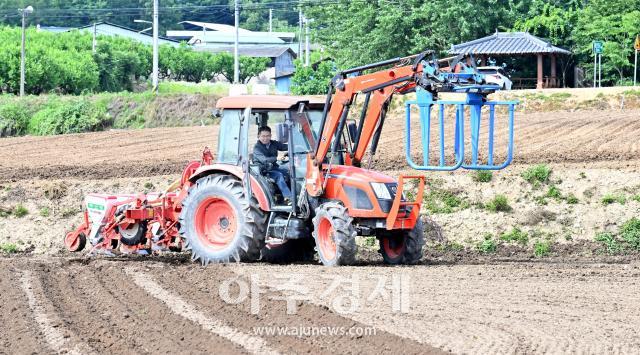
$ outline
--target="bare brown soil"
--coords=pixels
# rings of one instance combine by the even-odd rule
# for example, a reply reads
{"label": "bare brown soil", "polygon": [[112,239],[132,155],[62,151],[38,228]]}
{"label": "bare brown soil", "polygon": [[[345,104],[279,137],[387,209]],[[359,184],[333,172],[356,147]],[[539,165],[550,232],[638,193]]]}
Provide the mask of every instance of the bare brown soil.
{"label": "bare brown soil", "polygon": [[[118,177],[137,177],[179,173],[188,160],[200,159],[202,148],[208,145],[214,152],[217,148],[217,138],[218,126],[181,128],[161,128],[127,131],[116,131],[43,137],[25,137],[0,139],[0,181],[40,178],[58,178],[75,177],[99,179]],[[599,164],[606,166],[624,166],[629,161],[640,160],[640,110],[612,111],[599,111],[590,111],[516,114],[516,127],[515,162],[525,164],[551,162]],[[388,118],[380,143],[375,165],[379,170],[398,169],[398,164],[404,164],[404,121],[402,115],[396,114]],[[413,154],[418,153],[419,129],[415,122],[412,128]],[[496,148],[496,155],[504,158],[505,141],[501,139]],[[506,137],[506,125],[497,126],[496,137]],[[447,127],[447,137],[451,137],[452,127]]]}
{"label": "bare brown soil", "polygon": [[[260,296],[263,305],[257,315],[250,312],[250,298],[236,304],[225,302],[218,294],[219,285],[225,280],[239,278],[224,265],[205,268],[190,263],[187,257],[174,258],[131,260],[94,260],[86,262],[81,259],[63,258],[0,258],[0,281],[3,292],[3,301],[0,305],[0,316],[3,322],[0,332],[1,347],[10,353],[49,352],[67,351],[79,348],[85,352],[106,353],[198,353],[241,354],[249,352],[241,346],[238,334],[248,335],[266,342],[266,346],[275,353],[368,354],[378,353],[395,354],[399,348],[406,354],[438,354],[442,351],[423,343],[378,329],[374,335],[337,335],[329,336],[261,335],[253,330],[258,327],[331,327],[348,329],[367,325],[342,316],[321,305],[299,302],[296,314],[287,314],[286,304],[277,288],[266,288]],[[188,318],[187,312],[175,312],[163,302],[176,302],[178,298],[194,307],[198,317],[216,320],[236,333],[236,338],[231,341],[215,334]],[[159,284],[161,288],[174,295],[175,299],[159,300],[132,280],[131,274],[136,274]],[[46,332],[51,330],[47,325],[62,333],[61,339],[54,339]],[[21,288],[21,281],[27,274],[31,281],[27,292]],[[28,291],[39,307],[29,303],[25,295]]]}

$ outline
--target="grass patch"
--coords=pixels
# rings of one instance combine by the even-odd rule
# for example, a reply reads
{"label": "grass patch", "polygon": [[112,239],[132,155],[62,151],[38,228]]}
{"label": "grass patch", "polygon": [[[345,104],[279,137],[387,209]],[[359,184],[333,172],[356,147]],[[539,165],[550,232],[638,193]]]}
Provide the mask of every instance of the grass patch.
{"label": "grass patch", "polygon": [[523,231],[519,228],[518,227],[514,227],[511,231],[501,234],[499,238],[504,241],[507,242],[516,242],[522,245],[527,245],[529,239],[527,233]]}
{"label": "grass patch", "polygon": [[523,172],[521,176],[527,181],[533,185],[538,186],[539,184],[543,184],[548,182],[552,171],[550,167],[545,164],[540,164],[529,168]]}
{"label": "grass patch", "polygon": [[569,204],[577,204],[579,203],[579,199],[572,193],[569,193],[566,197],[566,202]]}
{"label": "grass patch", "polygon": [[626,202],[626,198],[624,195],[620,194],[607,194],[603,196],[601,201],[603,205],[609,205],[615,203],[625,204]]}
{"label": "grass patch", "polygon": [[21,204],[19,204],[15,206],[13,211],[13,215],[19,218],[26,216],[29,212],[27,208],[23,205]]}
{"label": "grass patch", "polygon": [[61,216],[62,218],[66,218],[71,217],[81,212],[78,209],[74,208],[66,208],[61,211]]}
{"label": "grass patch", "polygon": [[550,186],[545,196],[557,200],[562,200],[563,198],[562,194],[560,190],[557,186]]}
{"label": "grass patch", "polygon": [[50,209],[48,207],[44,207],[39,210],[39,215],[43,217],[49,217],[50,215]]}
{"label": "grass patch", "polygon": [[432,189],[425,197],[425,208],[432,213],[452,213],[458,209],[464,209],[470,206],[469,202],[458,196],[454,193],[450,191],[438,189]]}
{"label": "grass patch", "polygon": [[199,94],[223,96],[227,96],[229,92],[230,84],[222,82],[211,83],[205,82],[198,83],[184,82],[159,82],[158,92],[161,94]]}
{"label": "grass patch", "polygon": [[616,254],[620,253],[625,249],[621,243],[615,235],[611,233],[607,232],[602,232],[595,235],[594,240],[602,244],[604,248],[604,252],[608,254]]}
{"label": "grass patch", "polygon": [[537,257],[543,257],[549,255],[551,251],[551,242],[548,240],[539,240],[534,243],[534,255]]}
{"label": "grass patch", "polygon": [[512,207],[509,205],[507,197],[503,195],[499,194],[486,204],[485,205],[485,209],[486,209],[492,212],[497,212],[501,211],[504,212],[508,212],[512,210]]}
{"label": "grass patch", "polygon": [[636,250],[640,250],[640,219],[634,217],[623,224],[620,230],[620,236],[632,249]]}
{"label": "grass patch", "polygon": [[635,195],[631,197],[631,200],[638,202],[640,202],[640,195]]}
{"label": "grass patch", "polygon": [[146,189],[152,189],[154,187],[153,183],[149,182],[145,182],[144,187]]}
{"label": "grass patch", "polygon": [[484,182],[482,183],[490,182],[492,179],[493,175],[492,171],[484,170],[476,170],[474,174],[473,175],[473,180],[477,182]]}
{"label": "grass patch", "polygon": [[12,254],[17,252],[18,250],[18,248],[16,244],[12,243],[3,243],[1,244],[0,245],[0,250],[5,253],[8,254]]}
{"label": "grass patch", "polygon": [[497,245],[493,238],[493,234],[489,233],[485,234],[483,240],[476,245],[478,251],[485,254],[494,253],[497,251]]}

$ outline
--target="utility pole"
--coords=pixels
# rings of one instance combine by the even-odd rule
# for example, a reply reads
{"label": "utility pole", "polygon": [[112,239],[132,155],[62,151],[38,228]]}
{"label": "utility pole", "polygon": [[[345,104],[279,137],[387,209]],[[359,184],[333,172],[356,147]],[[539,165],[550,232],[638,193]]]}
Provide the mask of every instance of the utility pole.
{"label": "utility pole", "polygon": [[302,31],[302,24],[303,20],[302,9],[300,5],[299,8],[299,47],[298,56],[301,60],[303,58],[303,54],[302,39],[303,34]]}
{"label": "utility pole", "polygon": [[269,32],[271,33],[273,31],[272,27],[273,13],[273,9],[269,9]]}
{"label": "utility pole", "polygon": [[602,67],[601,60],[602,55],[601,53],[598,57],[598,78],[599,86],[601,89],[602,85],[601,79]]}
{"label": "utility pole", "polygon": [[92,51],[94,55],[96,52],[97,41],[96,37],[97,33],[97,26],[95,22],[93,25],[93,34],[92,47]]}
{"label": "utility pole", "polygon": [[26,29],[26,16],[33,12],[33,7],[31,6],[26,7],[26,8],[19,10],[22,15],[22,25],[21,48],[21,56],[20,79],[20,97],[24,97],[25,85],[25,51],[26,37],[25,33]]}
{"label": "utility pole", "polygon": [[235,0],[234,10],[235,26],[235,31],[234,54],[234,76],[233,83],[236,84],[239,82],[239,24],[239,4],[240,0]]}
{"label": "utility pole", "polygon": [[305,31],[305,44],[306,42],[305,48],[306,46],[305,53],[305,66],[309,67],[310,63],[310,44],[309,23],[309,19],[305,18],[304,17]]}
{"label": "utility pole", "polygon": [[158,20],[159,4],[159,0],[154,0],[153,3],[153,75],[152,83],[153,91],[156,95],[158,92],[158,87],[159,83],[158,80],[159,72],[159,68],[158,61],[159,63],[158,45],[158,37],[159,25]]}

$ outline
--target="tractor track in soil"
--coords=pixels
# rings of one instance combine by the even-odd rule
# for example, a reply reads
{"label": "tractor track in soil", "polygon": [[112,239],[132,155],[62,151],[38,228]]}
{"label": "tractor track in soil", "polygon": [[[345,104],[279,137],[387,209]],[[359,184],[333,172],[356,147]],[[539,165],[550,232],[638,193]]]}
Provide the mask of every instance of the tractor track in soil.
{"label": "tractor track in soil", "polygon": [[[160,128],[122,131],[116,130],[101,132],[41,137],[32,136],[0,139],[0,181],[40,178],[65,178],[69,177],[102,179],[125,177],[142,177],[180,173],[188,160],[199,160],[203,147],[209,146],[215,154],[219,126]],[[515,145],[514,162],[521,164],[552,163],[582,163],[588,165],[595,164],[606,167],[616,167],[635,164],[640,158],[640,144],[637,138],[640,134],[640,110],[609,111],[595,110],[570,112],[566,111],[531,113],[517,113],[515,123]],[[404,123],[402,115],[396,113],[389,116],[382,135],[374,166],[378,169],[397,169],[399,163],[404,164],[404,149],[392,149],[404,143]],[[418,153],[419,128],[412,126],[413,153]],[[497,161],[504,156],[506,142],[502,139],[495,147]],[[495,137],[505,137],[506,125],[497,123]],[[451,137],[452,127],[448,127],[446,137]]]}
{"label": "tractor track in soil", "polygon": [[[6,326],[0,327],[0,346],[10,353],[60,352],[99,353],[174,353],[178,352],[239,354],[244,353],[319,353],[395,353],[395,349],[402,348],[406,354],[442,353],[438,349],[380,330],[373,336],[354,336],[298,337],[289,335],[263,336],[255,332],[255,327],[336,327],[351,328],[365,325],[334,313],[325,307],[299,302],[297,314],[287,315],[285,300],[268,302],[271,297],[282,297],[278,290],[268,289],[262,298],[263,306],[258,314],[250,313],[250,299],[237,304],[225,303],[218,294],[218,287],[225,279],[241,279],[222,264],[206,268],[187,262],[188,258],[174,256],[165,258],[94,259],[90,260],[71,258],[0,258],[0,284],[3,296],[0,318]],[[21,275],[29,275],[31,295],[46,306],[40,307],[41,314],[31,309],[21,285]],[[55,348],[37,318],[48,318],[49,326],[62,335]]]}

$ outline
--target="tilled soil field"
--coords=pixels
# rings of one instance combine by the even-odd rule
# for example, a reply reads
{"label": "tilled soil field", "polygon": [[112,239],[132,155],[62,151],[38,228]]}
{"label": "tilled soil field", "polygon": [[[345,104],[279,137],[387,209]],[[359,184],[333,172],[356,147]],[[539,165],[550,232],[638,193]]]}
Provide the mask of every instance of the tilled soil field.
{"label": "tilled soil field", "polygon": [[[315,265],[278,266],[257,264],[200,266],[190,263],[187,256],[137,259],[15,258],[0,258],[0,283],[3,301],[0,305],[0,347],[8,353],[175,353],[262,354],[309,353],[332,354],[381,353],[385,354],[488,353],[634,353],[640,345],[635,335],[640,324],[638,293],[639,264],[597,264],[511,263],[476,265],[432,265],[413,267],[385,267],[375,263],[358,267],[322,268]],[[334,333],[321,335],[321,328]]]}
{"label": "tilled soil field", "polygon": [[[187,161],[200,159],[202,148],[208,146],[215,152],[217,145],[218,126],[163,128],[128,131],[114,131],[56,136],[7,138],[0,140],[0,181],[45,178],[83,177],[100,179],[118,177],[140,177],[179,173]],[[516,140],[514,158],[516,163],[529,164],[546,162],[561,163],[569,162],[593,164],[615,167],[625,166],[629,160],[640,160],[640,110],[613,111],[589,111],[517,114],[515,122]],[[374,166],[381,170],[396,169],[404,163],[403,139],[405,130],[402,115],[397,114],[389,117],[382,135]],[[412,137],[414,152],[418,150],[419,130],[414,122]],[[496,137],[506,137],[506,124],[501,124],[496,127]],[[501,142],[496,147],[496,154],[504,157],[505,139],[497,139]],[[452,126],[447,128],[447,137],[451,137]]]}
{"label": "tilled soil field", "polygon": [[[615,232],[628,220],[640,214],[640,110],[527,113],[516,115],[516,147],[514,164],[481,184],[468,172],[427,174],[430,190],[424,212],[429,223],[428,244],[421,265],[410,267],[384,267],[375,245],[366,240],[359,243],[359,266],[330,269],[316,263],[281,266],[259,263],[202,267],[191,263],[187,254],[174,254],[150,257],[108,258],[70,255],[62,250],[63,233],[80,222],[82,197],[89,192],[127,193],[160,190],[176,179],[187,161],[198,159],[204,145],[215,151],[218,127],[165,128],[43,137],[0,139],[0,245],[16,244],[20,256],[0,257],[0,353],[259,353],[608,353],[634,353],[640,346],[635,333],[640,325],[638,253],[611,255],[593,238],[599,231]],[[373,166],[393,176],[411,172],[404,168],[402,115],[390,115]],[[537,186],[523,180],[522,173],[541,162],[553,169],[549,181]],[[510,210],[493,212],[485,207],[498,193],[508,198]],[[517,227],[528,236],[514,243],[497,237]],[[491,254],[480,250],[489,235],[498,247]],[[495,149],[499,158],[505,156],[503,140]],[[457,198],[455,205],[447,206],[441,196]],[[550,245],[543,255],[537,255],[538,245]],[[20,205],[26,215],[9,214]],[[505,135],[502,124],[495,135]],[[610,195],[612,203],[602,203]]]}

